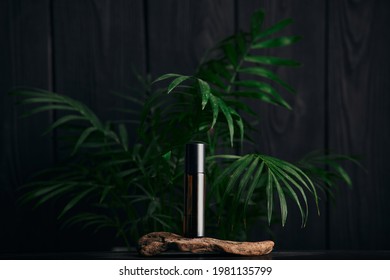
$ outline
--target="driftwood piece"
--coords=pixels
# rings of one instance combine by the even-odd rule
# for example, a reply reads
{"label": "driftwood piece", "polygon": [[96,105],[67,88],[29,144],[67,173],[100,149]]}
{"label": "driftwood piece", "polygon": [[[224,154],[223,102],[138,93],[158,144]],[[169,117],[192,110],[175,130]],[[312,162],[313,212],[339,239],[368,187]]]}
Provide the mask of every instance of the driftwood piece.
{"label": "driftwood piece", "polygon": [[146,256],[152,256],[170,250],[178,250],[184,252],[200,253],[211,252],[222,252],[239,255],[248,256],[258,256],[267,254],[271,252],[274,246],[274,241],[248,242],[239,242],[215,239],[206,237],[198,238],[186,238],[176,234],[167,232],[152,232],[141,237],[138,242],[138,250],[141,255]]}

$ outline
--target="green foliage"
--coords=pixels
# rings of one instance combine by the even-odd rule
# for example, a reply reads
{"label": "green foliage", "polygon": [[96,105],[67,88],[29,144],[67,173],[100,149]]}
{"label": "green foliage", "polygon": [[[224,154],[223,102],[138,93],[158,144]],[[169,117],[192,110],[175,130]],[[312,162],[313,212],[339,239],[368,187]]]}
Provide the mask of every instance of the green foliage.
{"label": "green foliage", "polygon": [[[262,25],[265,14],[260,10],[252,16],[250,31],[246,32],[241,31],[223,40],[206,54],[193,76],[166,74],[156,79],[153,83],[147,78],[139,78],[144,86],[141,91],[128,94],[116,94],[139,108],[135,110],[119,109],[129,117],[124,122],[104,122],[84,104],[66,96],[41,90],[23,89],[13,92],[21,98],[21,103],[37,105],[24,116],[57,109],[61,115],[46,131],[58,129],[66,136],[63,140],[70,156],[54,168],[45,171],[29,184],[22,200],[32,201],[38,206],[56,199],[62,205],[59,217],[63,219],[65,225],[79,224],[83,227],[92,227],[96,230],[112,227],[128,246],[133,244],[139,236],[151,231],[164,230],[180,233],[182,217],[182,192],[184,145],[190,141],[202,141],[207,143],[207,180],[209,189],[207,199],[208,234],[222,238],[245,239],[246,233],[254,223],[260,220],[266,221],[265,226],[274,221],[275,213],[280,216],[282,226],[286,223],[289,199],[299,208],[302,218],[302,227],[306,224],[308,212],[308,200],[313,199],[318,207],[317,189],[329,189],[340,179],[350,184],[350,178],[338,162],[352,159],[344,156],[318,155],[309,157],[295,165],[279,159],[258,153],[238,155],[232,147],[251,142],[250,132],[256,128],[244,117],[244,113],[259,117],[248,105],[247,98],[291,109],[290,105],[282,96],[282,92],[295,93],[294,89],[273,71],[274,67],[297,67],[299,63],[290,59],[264,55],[261,51],[266,48],[285,47],[300,41],[298,36],[274,36],[293,21],[288,18],[266,29]],[[134,136],[135,132],[128,133],[127,122],[138,123],[135,144],[129,146],[129,138]],[[275,211],[274,203],[279,205],[279,211]]]}

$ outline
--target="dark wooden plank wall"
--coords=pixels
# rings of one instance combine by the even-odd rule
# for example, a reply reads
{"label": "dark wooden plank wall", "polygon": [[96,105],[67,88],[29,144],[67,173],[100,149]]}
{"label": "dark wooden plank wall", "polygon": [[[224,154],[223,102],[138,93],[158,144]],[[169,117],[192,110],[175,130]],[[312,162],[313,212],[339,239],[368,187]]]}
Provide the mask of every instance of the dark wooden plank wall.
{"label": "dark wooden plank wall", "polygon": [[352,175],[354,183],[354,190],[349,190],[343,187],[338,195],[338,202],[335,206],[330,208],[330,247],[346,249],[352,248],[371,249],[390,248],[390,232],[389,221],[390,205],[388,200],[390,196],[388,177],[390,173],[388,158],[390,154],[390,132],[389,128],[390,112],[389,78],[390,74],[389,61],[390,35],[387,31],[390,21],[389,1],[329,1],[329,41],[328,45],[329,67],[329,146],[340,152],[361,155],[363,164],[368,172],[364,172],[356,166],[348,166],[348,170]]}
{"label": "dark wooden plank wall", "polygon": [[[132,91],[131,87],[137,83],[133,70],[142,75],[145,73],[145,52],[144,9],[143,0],[129,1],[124,0],[118,1],[80,1],[56,0],[51,3],[53,45],[53,89],[58,92],[69,96],[83,102],[95,110],[102,120],[114,121],[123,118],[123,114],[113,111],[113,108],[129,108],[133,105],[112,94],[116,91],[125,94]],[[96,235],[91,239],[91,231],[59,230],[59,240],[76,240],[87,249],[91,246],[104,246],[113,242],[104,235]],[[61,151],[62,143],[59,139],[56,144],[59,149],[58,158],[69,156]],[[134,126],[129,125],[129,131],[135,130]]]}
{"label": "dark wooden plank wall", "polygon": [[[110,95],[110,91],[130,92],[130,88],[135,82],[133,67],[141,74],[145,74],[144,21],[144,8],[143,1],[103,1],[47,1],[37,4],[27,1],[1,1],[0,17],[1,19],[0,34],[2,45],[0,54],[1,125],[0,135],[1,143],[1,182],[0,195],[1,203],[0,250],[64,250],[91,249],[91,246],[104,246],[111,241],[98,236],[91,238],[91,233],[74,229],[61,229],[55,213],[48,208],[39,210],[21,209],[17,203],[17,187],[26,182],[31,174],[51,165],[59,157],[57,137],[41,137],[42,132],[56,116],[51,114],[42,114],[26,119],[18,119],[22,109],[11,105],[16,101],[6,93],[15,86],[32,86],[57,91],[82,101],[94,108],[103,119],[121,117],[108,109],[114,106],[120,107],[129,106],[123,100]],[[55,210],[56,206],[52,205],[50,209]]]}
{"label": "dark wooden plank wall", "polygon": [[136,82],[133,69],[143,75],[145,71],[145,55],[144,8],[143,1],[138,0],[134,1],[110,1],[106,0],[78,1],[59,0],[53,2],[53,21],[55,72],[55,89],[59,92],[81,100],[98,111],[103,119],[109,119],[117,115],[112,112],[112,107],[121,107],[123,100],[110,94],[114,92],[126,93]]}
{"label": "dark wooden plank wall", "polygon": [[110,96],[110,91],[129,92],[135,81],[131,73],[134,66],[141,74],[150,73],[155,77],[166,72],[192,73],[204,51],[217,41],[239,29],[247,29],[250,15],[261,6],[266,10],[266,24],[269,25],[289,16],[296,21],[286,32],[304,36],[301,42],[290,48],[274,50],[275,54],[292,57],[304,63],[304,67],[297,69],[278,69],[278,73],[297,89],[298,96],[285,95],[295,109],[291,112],[261,104],[255,106],[262,114],[261,132],[256,137],[260,149],[266,153],[290,160],[296,160],[313,149],[333,148],[336,152],[361,154],[367,173],[354,166],[348,166],[355,186],[351,191],[344,186],[340,189],[335,205],[321,200],[321,217],[316,217],[315,211],[311,211],[307,227],[301,230],[298,210],[292,205],[286,228],[274,227],[278,249],[390,249],[390,223],[386,217],[390,207],[386,200],[390,193],[386,180],[390,165],[386,163],[386,157],[390,155],[388,126],[390,98],[386,91],[389,86],[389,50],[390,39],[386,32],[389,21],[389,3],[383,0],[358,2],[345,0],[313,1],[245,1],[231,0],[209,1],[150,0],[122,1],[97,0],[83,1],[48,0],[39,2],[2,0],[0,4],[0,41],[3,42],[0,53],[0,116],[1,120],[0,133],[1,155],[0,196],[1,210],[0,250],[49,250],[61,243],[63,249],[76,249],[81,243],[86,248],[101,248],[105,243],[99,236],[88,240],[88,233],[71,230],[61,231],[53,213],[45,216],[45,212],[22,210],[15,203],[17,195],[16,188],[35,171],[49,165],[58,158],[56,137],[40,138],[40,134],[44,127],[57,116],[50,113],[23,120],[18,119],[19,108],[10,105],[14,100],[5,93],[12,87],[18,85],[34,86],[54,90],[78,99],[90,105],[103,119],[121,118],[120,114],[106,110],[112,106],[129,106],[120,99]]}
{"label": "dark wooden plank wall", "polygon": [[0,114],[1,118],[0,137],[0,168],[0,203],[1,207],[0,216],[1,224],[0,228],[1,248],[11,250],[18,247],[29,248],[36,246],[44,248],[45,238],[44,230],[51,227],[45,224],[46,216],[41,212],[30,213],[31,211],[19,208],[16,201],[17,197],[16,188],[25,182],[28,176],[50,164],[52,156],[50,138],[40,138],[43,129],[49,124],[51,118],[50,114],[44,114],[23,120],[18,117],[21,112],[20,108],[13,106],[14,98],[7,95],[7,91],[16,86],[29,86],[45,88],[49,87],[49,30],[50,26],[49,19],[48,1],[41,1],[37,3],[30,1],[17,1],[0,1],[0,38],[1,43],[0,52],[0,71],[1,75],[0,82]]}
{"label": "dark wooden plank wall", "polygon": [[[266,11],[265,26],[270,26],[285,18],[293,18],[294,23],[284,31],[283,35],[299,35],[303,37],[302,41],[291,47],[269,50],[267,54],[289,58],[294,58],[302,63],[303,67],[293,69],[285,67],[277,69],[277,73],[288,81],[297,90],[297,96],[281,90],[282,94],[292,107],[292,111],[262,103],[256,105],[255,109],[261,112],[260,130],[256,138],[260,151],[290,161],[297,161],[310,151],[323,149],[325,136],[324,127],[325,120],[324,111],[324,97],[325,93],[324,84],[324,31],[326,21],[324,11],[325,5],[324,1],[263,1],[264,9]],[[299,208],[290,203],[289,216],[285,228],[275,225],[274,229],[276,242],[281,248],[290,249],[325,249],[326,245],[325,215],[324,200],[320,201],[321,217],[318,216],[312,199],[309,195],[310,203],[310,210],[308,222],[305,228],[301,228]],[[258,1],[248,1],[252,4],[238,5],[240,27],[245,28],[249,26],[250,15],[258,8]]]}
{"label": "dark wooden plank wall", "polygon": [[193,74],[198,62],[204,53],[208,48],[212,47],[214,43],[233,33],[235,24],[234,19],[234,0],[226,0],[210,1],[204,0],[196,1],[186,0],[182,1],[172,0],[164,1],[153,0],[148,1],[149,11],[149,30],[148,28],[150,47],[150,67],[151,73],[154,77],[169,72],[176,73]]}

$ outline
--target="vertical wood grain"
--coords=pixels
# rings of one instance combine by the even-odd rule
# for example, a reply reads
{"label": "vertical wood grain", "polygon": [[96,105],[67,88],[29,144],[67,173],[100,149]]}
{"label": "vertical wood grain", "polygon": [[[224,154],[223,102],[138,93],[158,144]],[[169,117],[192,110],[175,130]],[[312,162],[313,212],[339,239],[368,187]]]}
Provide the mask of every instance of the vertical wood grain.
{"label": "vertical wood grain", "polygon": [[169,0],[165,1],[153,0],[148,0],[148,31],[150,47],[149,52],[150,68],[150,72],[153,78],[166,73],[177,73],[189,75],[194,75],[198,65],[206,51],[212,47],[218,42],[228,36],[233,34],[235,29],[234,12],[234,0],[218,0],[214,1],[202,0],[197,1],[187,0]]}
{"label": "vertical wood grain", "polygon": [[347,170],[352,176],[354,188],[351,190],[343,186],[337,195],[337,203],[331,207],[330,232],[330,244],[332,249],[390,249],[390,224],[388,216],[390,212],[388,178],[390,167],[387,160],[390,155],[389,143],[390,139],[389,125],[390,121],[390,95],[388,94],[390,75],[389,60],[390,35],[387,29],[390,23],[390,3],[386,1],[337,1],[331,0],[329,8],[329,114],[330,118],[329,127],[329,145],[342,153],[360,155],[367,172],[354,165],[349,165]]}
{"label": "vertical wood grain", "polygon": [[[26,86],[48,88],[49,82],[48,70],[50,61],[48,54],[48,46],[49,20],[48,1],[40,1],[36,3],[32,1],[0,1],[0,39],[1,43],[0,60],[0,152],[0,218],[2,226],[0,232],[0,250],[15,250],[23,248],[26,250],[31,247],[30,240],[44,236],[46,227],[42,213],[30,213],[29,209],[19,207],[17,200],[19,193],[17,189],[26,182],[32,174],[51,164],[51,137],[41,137],[42,132],[49,123],[50,115],[45,113],[25,119],[20,119],[20,114],[27,108],[16,106],[16,99],[7,93],[14,87]],[[34,224],[38,226],[34,228]]]}
{"label": "vertical wood grain", "polygon": [[[118,1],[100,0],[81,1],[53,0],[53,42],[55,82],[54,86],[57,92],[69,96],[86,104],[104,121],[124,120],[127,116],[113,110],[114,108],[131,109],[133,105],[121,98],[114,95],[114,92],[130,95],[134,93],[135,88],[140,87],[134,74],[134,70],[143,76],[145,72],[145,46],[144,42],[145,34],[143,16],[143,0],[130,1],[122,0]],[[114,246],[112,236],[105,238],[105,233],[98,234],[91,239],[92,232],[81,231],[75,227],[66,231],[60,231],[60,240],[76,240],[82,248],[97,246],[104,248],[108,246]],[[135,142],[135,126],[128,125],[130,146]],[[59,158],[69,156],[61,151],[61,144]]]}
{"label": "vertical wood grain", "polygon": [[[255,104],[254,109],[260,112],[261,118],[258,132],[255,136],[258,150],[262,153],[274,156],[290,161],[297,161],[310,151],[324,149],[324,143],[324,30],[325,24],[324,1],[284,1],[252,1],[238,2],[240,28],[248,29],[251,14],[261,7],[265,12],[264,29],[286,18],[291,18],[295,21],[281,33],[277,35],[299,35],[303,37],[301,41],[291,46],[269,50],[263,50],[266,54],[294,59],[302,63],[302,67],[296,68],[280,67],[275,72],[297,90],[296,96],[279,88],[282,94],[292,107],[292,111],[267,104]],[[308,193],[309,207],[309,218],[305,228],[301,228],[301,218],[297,206],[290,200],[287,222],[285,228],[276,225],[274,229],[276,245],[279,250],[287,249],[291,250],[296,249],[302,250],[307,249],[324,249],[326,240],[324,201],[320,202],[321,217],[317,215],[316,207],[312,196]]]}
{"label": "vertical wood grain", "polygon": [[[298,209],[291,203],[286,228],[275,227],[277,249],[324,249],[329,238],[330,249],[390,249],[390,218],[388,176],[390,169],[387,159],[390,155],[390,96],[387,92],[390,87],[390,36],[387,29],[390,24],[390,2],[383,0],[368,1],[336,0],[273,1],[237,0],[196,1],[186,0],[121,0],[117,1],[101,0],[46,0],[38,1],[0,0],[0,150],[0,219],[2,224],[0,232],[0,250],[51,250],[56,246],[65,250],[81,240],[87,241],[89,233],[79,236],[73,231],[59,231],[56,213],[43,210],[33,211],[17,206],[17,189],[34,172],[49,166],[52,161],[53,138],[39,136],[52,120],[53,115],[44,113],[25,119],[19,119],[18,115],[26,108],[13,107],[14,98],[6,94],[13,86],[30,86],[53,90],[85,102],[104,119],[117,119],[123,116],[109,110],[113,106],[127,108],[131,105],[109,93],[117,91],[131,94],[137,84],[132,72],[133,67],[142,74],[149,72],[155,77],[169,71],[192,75],[205,50],[238,29],[248,29],[250,15],[258,8],[264,8],[266,15],[265,25],[269,26],[284,18],[293,18],[294,22],[284,34],[303,35],[303,40],[292,47],[276,49],[265,53],[296,59],[304,64],[298,69],[279,68],[276,72],[297,90],[297,96],[282,92],[293,108],[292,112],[264,104],[255,104],[254,108],[261,112],[260,132],[255,137],[260,152],[292,161],[298,160],[307,152],[328,146],[335,152],[360,155],[366,172],[354,165],[348,165],[346,169],[352,175],[353,189],[342,186],[336,195],[336,202],[329,204],[329,229],[326,222],[325,199],[321,200],[321,217],[317,217],[312,204],[306,229],[301,229]],[[263,234],[255,231],[252,240]]]}
{"label": "vertical wood grain", "polygon": [[234,4],[233,0],[202,1],[178,0],[159,1],[157,0],[148,0],[148,6],[149,30],[148,30],[150,46],[150,66],[151,72],[154,77],[169,72],[171,73],[194,74],[197,65],[206,50],[214,45],[215,43],[234,32]]}
{"label": "vertical wood grain", "polygon": [[112,108],[131,106],[122,99],[113,95],[113,92],[129,94],[139,85],[133,73],[133,69],[143,75],[145,71],[145,61],[143,9],[143,1],[139,0],[133,1],[122,0],[118,1],[101,0],[81,1],[56,0],[53,7],[56,86],[57,91],[84,102],[95,110],[103,120],[120,118],[121,114],[117,114]]}

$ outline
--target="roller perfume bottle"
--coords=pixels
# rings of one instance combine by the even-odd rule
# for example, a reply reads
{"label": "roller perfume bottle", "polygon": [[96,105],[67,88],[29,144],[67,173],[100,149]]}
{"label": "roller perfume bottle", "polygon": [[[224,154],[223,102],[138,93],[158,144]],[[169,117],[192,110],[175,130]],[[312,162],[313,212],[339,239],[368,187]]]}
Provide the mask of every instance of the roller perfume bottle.
{"label": "roller perfume bottle", "polygon": [[205,158],[205,144],[200,142],[191,142],[186,145],[185,156],[184,200],[184,211],[183,232],[183,236],[192,238],[204,236],[205,220],[204,212],[205,212]]}

